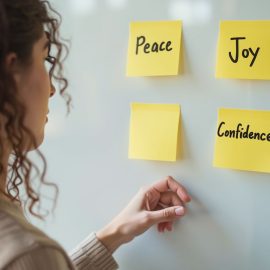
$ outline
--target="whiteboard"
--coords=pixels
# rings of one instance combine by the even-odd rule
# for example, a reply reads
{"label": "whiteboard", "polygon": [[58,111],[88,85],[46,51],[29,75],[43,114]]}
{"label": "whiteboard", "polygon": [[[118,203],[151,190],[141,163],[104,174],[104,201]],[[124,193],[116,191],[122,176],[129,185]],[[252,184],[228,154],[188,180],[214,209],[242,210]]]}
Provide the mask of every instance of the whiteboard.
{"label": "whiteboard", "polygon": [[[189,205],[187,215],[174,226],[173,233],[160,234],[154,227],[131,243],[121,247],[114,255],[121,269],[136,270],[142,269],[169,270],[265,270],[270,269],[270,210],[270,180],[268,174],[216,168],[212,166],[217,114],[217,110],[221,107],[270,110],[270,82],[264,81],[214,79],[219,20],[269,19],[270,2],[266,0],[182,0],[53,0],[53,4],[63,17],[62,35],[71,40],[70,54],[66,64],[66,73],[70,82],[69,90],[73,97],[73,111],[66,119],[64,102],[57,96],[50,101],[49,121],[46,127],[46,137],[41,149],[48,159],[48,178],[59,185],[60,194],[55,217],[37,225],[62,244],[68,252],[92,231],[98,230],[108,222],[122,209],[141,186],[149,184],[171,174],[187,187],[193,199]],[[171,77],[125,77],[128,47],[129,21],[146,20],[170,20],[181,19],[183,23],[183,49],[182,58],[183,74]],[[174,163],[128,159],[130,102],[159,103],[174,103],[181,105],[182,158]]]}

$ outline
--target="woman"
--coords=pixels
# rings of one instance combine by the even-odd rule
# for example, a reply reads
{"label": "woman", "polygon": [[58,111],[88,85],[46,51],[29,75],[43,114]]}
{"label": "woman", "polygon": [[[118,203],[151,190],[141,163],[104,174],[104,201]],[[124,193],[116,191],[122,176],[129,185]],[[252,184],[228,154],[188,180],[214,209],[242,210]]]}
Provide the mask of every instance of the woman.
{"label": "woman", "polygon": [[[40,218],[44,218],[36,208],[40,203],[40,194],[31,181],[31,176],[34,171],[39,174],[40,184],[55,185],[45,181],[46,165],[46,160],[38,149],[44,138],[44,129],[47,119],[49,97],[53,96],[56,91],[51,82],[53,80],[60,82],[60,93],[65,99],[69,108],[71,98],[66,92],[67,82],[62,76],[62,68],[61,59],[65,46],[59,39],[58,29],[60,16],[52,10],[47,1],[33,0],[0,0],[0,118],[0,265],[0,269],[10,270],[15,269],[48,269],[52,270],[61,269],[114,269],[118,267],[112,256],[113,252],[121,245],[130,241],[136,236],[143,233],[154,224],[158,224],[158,230],[163,233],[165,229],[172,231],[172,222],[185,214],[185,203],[190,202],[190,197],[182,186],[170,176],[152,185],[141,189],[122,212],[107,225],[96,233],[92,233],[68,255],[61,246],[26,220],[22,206],[31,214]],[[29,158],[28,153],[35,149],[44,162],[44,168],[40,174],[38,167]],[[45,62],[50,64],[48,72]],[[22,198],[22,188],[26,197]],[[52,17],[51,13],[55,14],[56,18]]]}

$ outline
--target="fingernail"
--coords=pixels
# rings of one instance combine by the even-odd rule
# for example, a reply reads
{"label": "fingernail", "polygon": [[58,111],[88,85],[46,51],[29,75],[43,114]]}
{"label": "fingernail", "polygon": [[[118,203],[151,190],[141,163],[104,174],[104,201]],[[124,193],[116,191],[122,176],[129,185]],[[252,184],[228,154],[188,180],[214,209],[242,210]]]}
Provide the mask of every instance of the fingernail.
{"label": "fingernail", "polygon": [[175,209],[175,214],[178,216],[180,216],[184,214],[184,208],[183,207],[179,207]]}

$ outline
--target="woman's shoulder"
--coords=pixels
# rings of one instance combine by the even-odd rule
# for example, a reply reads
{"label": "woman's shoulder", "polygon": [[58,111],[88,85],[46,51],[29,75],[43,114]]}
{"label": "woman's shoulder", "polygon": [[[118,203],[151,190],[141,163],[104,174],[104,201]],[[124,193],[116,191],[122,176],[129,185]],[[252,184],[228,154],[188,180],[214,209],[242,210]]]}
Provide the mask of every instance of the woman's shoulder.
{"label": "woman's shoulder", "polygon": [[21,214],[16,215],[12,215],[8,212],[4,211],[0,208],[0,242],[6,244],[11,243],[9,244],[15,243],[21,246],[31,246],[36,243],[43,244],[48,244],[58,246],[60,245],[39,229],[33,225]]}
{"label": "woman's shoulder", "polygon": [[0,207],[0,239],[1,247],[0,254],[0,269],[4,268],[4,266],[8,264],[16,258],[22,255],[30,252],[40,248],[52,248],[63,253],[64,256],[66,256],[65,252],[62,248],[56,241],[52,239],[43,232],[28,222],[24,216],[20,209],[4,209]]}

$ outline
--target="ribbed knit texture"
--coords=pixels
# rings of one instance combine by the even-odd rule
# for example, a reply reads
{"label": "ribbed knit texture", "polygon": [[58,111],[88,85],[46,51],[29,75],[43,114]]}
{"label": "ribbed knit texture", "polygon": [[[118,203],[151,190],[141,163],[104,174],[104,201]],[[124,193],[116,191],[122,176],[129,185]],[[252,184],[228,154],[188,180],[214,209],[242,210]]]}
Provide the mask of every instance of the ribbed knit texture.
{"label": "ribbed knit texture", "polygon": [[[71,252],[70,257],[75,265],[76,265],[77,269],[88,270],[86,269],[101,269],[106,270],[117,269],[118,265],[116,264],[115,260],[113,260],[111,255],[107,250],[98,240],[95,235],[96,234],[92,234],[84,240],[78,247]],[[92,264],[92,268],[91,267]]]}
{"label": "ribbed knit texture", "polygon": [[118,268],[118,266],[114,259],[103,244],[97,239],[95,233],[92,233],[68,255],[59,243],[49,237],[43,232],[28,222],[23,213],[22,209],[17,205],[0,199],[0,270],[73,270],[114,270]]}

